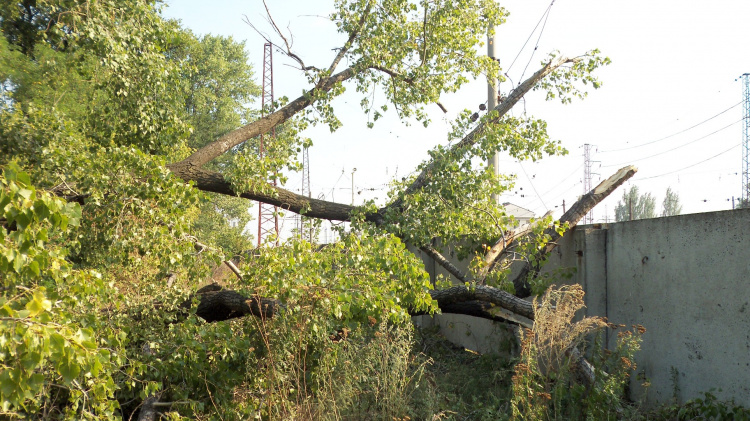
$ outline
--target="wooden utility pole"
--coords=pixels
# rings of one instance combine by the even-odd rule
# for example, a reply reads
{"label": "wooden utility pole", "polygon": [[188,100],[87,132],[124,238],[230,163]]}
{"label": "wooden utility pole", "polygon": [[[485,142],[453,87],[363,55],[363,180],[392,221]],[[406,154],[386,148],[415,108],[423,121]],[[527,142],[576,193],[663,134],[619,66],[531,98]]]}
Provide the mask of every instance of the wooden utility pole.
{"label": "wooden utility pole", "polygon": [[632,197],[631,197],[628,199],[629,203],[629,220],[632,221],[633,219],[633,210]]}
{"label": "wooden utility pole", "polygon": [[[488,78],[488,112],[492,112],[498,104],[498,86],[497,79]],[[496,60],[496,54],[494,38],[494,23],[490,23],[488,30],[488,50],[487,54],[489,58]],[[496,152],[489,158],[488,165],[492,170],[495,177],[499,176],[499,154]],[[499,203],[499,195],[493,193],[492,199],[495,203]]]}

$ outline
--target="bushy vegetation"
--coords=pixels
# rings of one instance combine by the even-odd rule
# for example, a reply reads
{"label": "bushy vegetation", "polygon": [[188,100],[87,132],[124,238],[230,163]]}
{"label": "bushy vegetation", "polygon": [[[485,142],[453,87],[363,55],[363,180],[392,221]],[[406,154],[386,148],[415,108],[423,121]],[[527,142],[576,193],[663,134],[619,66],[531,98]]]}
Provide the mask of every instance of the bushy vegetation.
{"label": "bushy vegetation", "polygon": [[[586,387],[574,377],[568,354],[592,328],[604,328],[601,321],[575,326],[565,297],[580,297],[576,290],[552,292],[557,311],[538,315],[535,329],[524,334],[520,362],[456,350],[430,332],[414,332],[409,315],[438,311],[423,264],[405,245],[424,247],[439,239],[460,244],[458,252],[469,256],[506,234],[516,223],[490,198],[512,187],[512,177],[497,177],[478,163],[499,149],[520,160],[566,153],[559,143],[547,137],[545,122],[528,116],[509,117],[492,110],[479,119],[464,111],[456,120],[447,145],[437,145],[415,175],[393,185],[389,206],[378,211],[372,203],[331,215],[324,212],[342,205],[308,200],[293,210],[311,217],[351,221],[339,242],[324,247],[296,238],[277,247],[253,249],[254,240],[246,233],[248,198],[274,202],[289,191],[270,187],[269,178],[283,184],[285,171],[298,170],[297,151],[313,143],[299,134],[312,123],[340,127],[331,103],[349,80],[366,99],[380,89],[401,117],[429,123],[424,108],[481,74],[499,75],[498,63],[477,52],[489,22],[502,23],[507,13],[490,0],[424,2],[394,1],[337,1],[330,19],[349,40],[326,69],[299,63],[311,89],[295,100],[282,99],[270,107],[277,136],[258,154],[262,122],[251,100],[259,93],[241,41],[208,35],[200,37],[159,15],[160,2],[148,0],[24,0],[0,4],[0,353],[0,419],[135,419],[322,419],[349,420],[528,419],[620,415],[621,400],[639,333],[625,334],[617,351],[590,354],[596,369],[608,372]],[[198,316],[199,291],[215,268],[233,257],[242,272],[222,280],[221,286],[247,299],[267,297],[279,304],[274,317],[241,317],[228,313],[218,323]],[[590,72],[609,61],[593,53],[565,61],[553,54],[544,65],[549,77],[528,82],[564,102],[586,95],[576,84],[600,85]],[[520,248],[536,265],[535,253],[548,243],[546,220]],[[509,287],[505,266],[485,277],[493,286]],[[388,107],[363,100],[362,106],[376,120]],[[531,287],[542,292],[553,279],[538,279]],[[615,413],[601,413],[601,402]],[[344,61],[351,67],[334,74]]]}

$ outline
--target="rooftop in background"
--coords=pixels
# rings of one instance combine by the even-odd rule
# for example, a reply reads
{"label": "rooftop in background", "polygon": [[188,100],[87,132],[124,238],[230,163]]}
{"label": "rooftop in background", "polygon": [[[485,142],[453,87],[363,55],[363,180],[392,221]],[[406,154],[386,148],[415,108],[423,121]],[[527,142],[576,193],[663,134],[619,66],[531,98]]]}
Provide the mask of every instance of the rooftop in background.
{"label": "rooftop in background", "polygon": [[531,218],[533,218],[536,216],[533,211],[527,209],[516,205],[506,201],[503,205],[507,214],[515,217],[518,221],[520,226],[529,222]]}

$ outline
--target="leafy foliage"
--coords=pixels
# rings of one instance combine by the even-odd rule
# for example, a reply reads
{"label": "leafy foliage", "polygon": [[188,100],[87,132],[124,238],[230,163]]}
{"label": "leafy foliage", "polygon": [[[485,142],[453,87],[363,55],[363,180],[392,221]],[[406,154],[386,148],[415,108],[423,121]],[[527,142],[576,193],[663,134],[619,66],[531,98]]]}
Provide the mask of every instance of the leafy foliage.
{"label": "leafy foliage", "polygon": [[114,375],[123,361],[121,349],[125,337],[108,329],[98,321],[95,313],[99,308],[98,304],[111,291],[98,273],[88,270],[76,270],[65,260],[70,244],[65,238],[76,232],[81,219],[81,210],[77,203],[67,203],[31,186],[29,175],[12,165],[0,177],[0,220],[4,223],[0,233],[0,270],[3,274],[0,314],[0,385],[1,413],[7,416],[35,413],[45,417],[57,413],[66,419],[113,418],[120,404],[114,399],[115,386]]}
{"label": "leafy foliage", "polygon": [[710,392],[705,392],[703,397],[691,400],[681,405],[672,405],[652,411],[654,415],[663,419],[686,420],[702,419],[709,420],[735,420],[739,421],[750,420],[750,409],[738,404],[733,400],[727,401],[723,401],[715,396],[713,388]]}
{"label": "leafy foliage", "polygon": [[[622,221],[653,218],[657,216],[656,211],[656,200],[651,193],[640,194],[637,186],[633,186],[630,190],[624,191],[622,199],[618,203],[615,209],[615,217],[617,222]],[[662,205],[662,210],[660,216],[670,216],[679,215],[682,210],[678,194],[668,187]]]}
{"label": "leafy foliage", "polygon": [[[249,219],[242,201],[203,194],[169,168],[238,128],[256,124],[260,111],[248,107],[258,90],[241,41],[211,35],[200,37],[159,15],[160,2],[148,0],[23,0],[0,5],[0,165],[4,169],[0,197],[0,271],[3,275],[0,309],[0,392],[3,415],[12,418],[110,419],[133,417],[148,397],[174,403],[163,411],[169,418],[281,418],[321,412],[332,381],[341,382],[338,372],[361,376],[337,392],[342,414],[396,417],[430,413],[401,405],[412,396],[425,361],[410,355],[409,312],[435,312],[436,304],[429,295],[430,283],[422,264],[404,245],[428,245],[434,238],[466,244],[465,255],[494,240],[514,222],[489,197],[512,187],[512,178],[497,178],[477,163],[498,149],[522,160],[565,153],[558,142],[549,139],[544,121],[529,117],[501,118],[491,112],[476,123],[467,112],[456,121],[450,143],[431,150],[424,185],[407,193],[409,179],[395,185],[390,199],[402,202],[398,212],[387,212],[380,227],[367,222],[375,210],[372,203],[354,211],[350,230],[341,232],[341,242],[321,248],[304,241],[291,241],[281,247],[244,253],[252,244],[243,230]],[[284,172],[300,168],[295,154],[313,143],[300,134],[310,124],[341,125],[330,103],[352,82],[373,122],[391,106],[401,118],[429,123],[423,108],[482,74],[499,77],[498,63],[478,53],[489,23],[502,24],[507,13],[492,0],[336,1],[331,19],[348,40],[328,68],[300,65],[311,86],[298,100],[281,99],[262,112],[284,111],[283,121],[274,126],[275,136],[260,136],[243,139],[207,165],[237,189],[272,196],[271,179],[284,183]],[[243,276],[223,281],[225,286],[245,294],[278,298],[286,307],[274,320],[249,318],[209,324],[192,314],[196,287],[229,253],[243,256]],[[583,94],[573,82],[599,85],[590,72],[608,62],[595,54],[555,73],[539,87],[567,101]],[[334,81],[329,80],[341,62],[352,66]],[[376,91],[384,91],[387,104],[376,104],[371,99]],[[454,147],[479,128],[476,142]],[[528,250],[546,242],[540,230]],[[355,397],[370,403],[369,408],[354,407]],[[196,252],[196,241],[209,245]]]}
{"label": "leafy foliage", "polygon": [[662,212],[661,216],[670,216],[679,215],[682,211],[682,205],[680,204],[679,195],[670,188],[672,187],[668,187],[662,205]]}
{"label": "leafy foliage", "polygon": [[615,209],[615,218],[618,222],[622,221],[653,218],[656,217],[655,208],[655,199],[650,193],[640,194],[637,186],[632,186],[630,189],[625,191],[622,198],[618,203]]}

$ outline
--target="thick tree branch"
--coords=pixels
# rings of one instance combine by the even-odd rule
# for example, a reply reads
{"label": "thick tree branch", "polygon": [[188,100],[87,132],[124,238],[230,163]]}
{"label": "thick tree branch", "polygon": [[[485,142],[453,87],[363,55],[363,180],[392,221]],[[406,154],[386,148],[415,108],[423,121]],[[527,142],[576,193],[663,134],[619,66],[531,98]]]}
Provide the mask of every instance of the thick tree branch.
{"label": "thick tree branch", "polygon": [[430,291],[430,295],[438,302],[438,306],[442,309],[445,306],[470,301],[482,301],[502,307],[514,313],[532,320],[534,319],[534,312],[532,303],[517,297],[505,291],[492,287],[481,285],[476,285],[469,287],[463,285],[459,285],[447,289]]}
{"label": "thick tree branch", "polygon": [[313,103],[315,97],[320,93],[329,91],[337,84],[353,77],[357,72],[351,67],[325,79],[317,86],[278,110],[249,124],[228,133],[211,143],[201,148],[184,160],[177,164],[189,164],[200,167],[245,141],[265,133],[287,120]]}
{"label": "thick tree branch", "polygon": [[[477,275],[477,281],[483,283],[490,272],[492,272],[503,255],[505,254],[512,244],[517,244],[518,239],[530,233],[532,228],[531,224],[526,224],[518,228],[503,234],[501,238],[488,250],[483,259],[484,260],[484,264]],[[541,218],[545,218],[552,212],[549,212]]]}
{"label": "thick tree branch", "polygon": [[351,47],[359,32],[364,25],[368,16],[369,16],[371,9],[372,3],[368,3],[358,22],[358,26],[350,35],[347,41],[344,45],[338,52],[336,56],[329,67],[328,72],[330,75],[333,72],[343,58],[346,53]]}
{"label": "thick tree branch", "polygon": [[423,251],[435,261],[443,267],[450,273],[458,280],[462,282],[469,282],[470,280],[465,274],[442,255],[442,254],[432,247],[428,245],[419,248]]}
{"label": "thick tree branch", "polygon": [[[271,194],[251,191],[241,192],[235,191],[229,182],[224,179],[223,175],[217,172],[206,170],[189,162],[183,161],[178,163],[169,165],[168,168],[177,176],[183,180],[193,182],[195,187],[203,191],[212,192],[232,196],[237,196],[277,206],[281,209],[310,217],[330,220],[349,221],[351,212],[355,209],[353,206],[311,198],[274,186],[267,186],[272,190]],[[369,220],[376,223],[382,223],[382,218],[379,214],[375,213],[368,216]]]}
{"label": "thick tree branch", "polygon": [[[560,67],[566,64],[578,62],[582,58],[571,58],[561,57],[548,63],[523,82],[515,89],[499,104],[493,109],[497,114],[493,119],[487,120],[479,125],[450,149],[453,153],[464,149],[476,143],[481,137],[488,125],[495,124],[508,112],[512,109],[514,105],[542,79]],[[407,196],[419,190],[425,186],[433,169],[433,164],[428,164],[421,172],[410,186],[404,191],[403,196]],[[399,198],[386,207],[399,211],[403,203],[403,198]]]}
{"label": "thick tree branch", "polygon": [[[628,166],[622,168],[591,191],[583,196],[576,202],[571,207],[560,219],[560,223],[568,223],[571,228],[575,226],[590,210],[636,173],[638,169],[634,166]],[[527,296],[531,293],[528,281],[530,273],[534,276],[539,272],[540,268],[538,264],[532,265],[527,262],[513,281],[517,296],[523,297]],[[560,238],[560,234],[553,228],[549,228],[543,233],[551,237],[546,247],[538,251],[538,258],[533,260],[540,262],[544,260],[541,257],[545,256],[553,250],[557,245],[556,241]]]}
{"label": "thick tree branch", "polygon": [[[273,127],[285,121],[311,104],[315,95],[329,90],[336,84],[349,79],[358,73],[351,67],[327,79],[319,86],[291,102],[277,111],[254,122],[227,134],[200,149],[184,160],[168,166],[174,174],[186,181],[193,181],[198,189],[233,196],[238,196],[277,206],[285,210],[315,218],[346,221],[350,220],[351,206],[308,198],[277,187],[269,187],[274,193],[266,194],[251,191],[245,192],[236,192],[221,174],[200,168],[206,163],[245,141],[268,131]],[[560,58],[550,62],[512,91],[505,100],[494,109],[498,114],[495,119],[486,122],[476,128],[453,147],[453,151],[468,147],[477,142],[487,124],[495,123],[505,114],[530,90],[544,77],[563,65],[580,59]],[[367,219],[381,225],[384,221],[383,215],[390,209],[399,212],[403,202],[401,198],[380,209],[377,214],[368,215]],[[432,165],[427,165],[412,184],[405,190],[404,195],[409,195],[420,189],[426,184]]]}
{"label": "thick tree branch", "polygon": [[[248,297],[236,291],[224,289],[218,283],[214,283],[197,290],[196,295],[199,299],[199,303],[195,314],[208,322],[222,321],[251,315],[263,318],[271,318],[276,314],[284,307],[282,303],[277,300],[270,298],[256,296]],[[192,302],[192,298],[181,305],[183,308],[189,307]]]}

